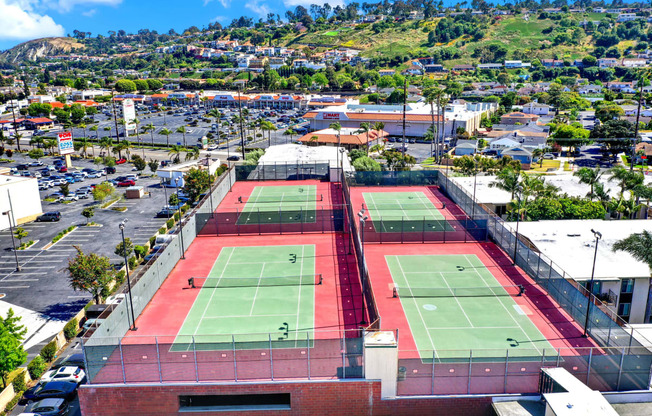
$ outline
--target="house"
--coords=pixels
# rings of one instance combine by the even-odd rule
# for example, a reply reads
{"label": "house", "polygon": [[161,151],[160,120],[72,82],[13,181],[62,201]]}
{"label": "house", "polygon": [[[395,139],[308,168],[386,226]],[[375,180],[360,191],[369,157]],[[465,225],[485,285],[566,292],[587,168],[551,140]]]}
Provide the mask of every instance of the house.
{"label": "house", "polygon": [[490,142],[488,148],[489,150],[498,151],[498,152],[504,149],[518,147],[519,143],[511,138],[507,137],[496,139]]}
{"label": "house", "polygon": [[530,67],[532,63],[525,63],[519,60],[511,60],[509,61],[505,61],[504,64],[506,69],[512,69]]}
{"label": "house", "polygon": [[415,11],[411,11],[408,16],[408,20],[423,20],[424,18],[424,13],[421,11],[413,10]]}
{"label": "house", "polygon": [[618,66],[618,60],[615,58],[600,58],[597,60],[598,66],[599,68],[614,67]]}
{"label": "house", "polygon": [[511,124],[513,125],[518,123],[522,124],[526,124],[530,122],[538,121],[538,115],[532,114],[526,114],[522,112],[515,112],[509,113],[501,116],[501,124]]}
{"label": "house", "polygon": [[447,70],[442,66],[444,65],[436,64],[428,64],[430,65],[425,65],[425,72],[428,73],[436,73],[447,72]]}
{"label": "house", "polygon": [[414,76],[419,75],[423,75],[423,71],[420,67],[416,65],[413,65],[411,66],[405,70],[403,72],[404,75],[412,75]]}
{"label": "house", "polygon": [[48,118],[42,117],[38,118],[25,119],[24,122],[25,128],[29,130],[46,129],[51,129],[54,125],[54,121]]}
{"label": "house", "polygon": [[545,104],[541,104],[537,102],[531,102],[523,106],[522,112],[525,114],[538,115],[548,115],[553,107]]}
{"label": "house", "polygon": [[514,147],[512,148],[508,148],[500,152],[501,157],[510,156],[513,160],[517,160],[523,165],[529,166],[532,162],[532,153],[525,149],[521,147]]}
{"label": "house", "polygon": [[608,89],[614,92],[631,93],[635,93],[637,92],[633,82],[610,82],[607,86]]}
{"label": "house", "polygon": [[476,153],[477,149],[477,140],[458,140],[454,150],[455,156],[472,155]]}
{"label": "house", "polygon": [[503,64],[499,63],[486,63],[482,64],[478,64],[477,66],[477,69],[501,69],[503,66]]}
{"label": "house", "polygon": [[544,67],[551,68],[557,68],[565,66],[563,60],[549,59],[543,59],[542,58],[541,63]]}
{"label": "house", "polygon": [[621,62],[621,66],[628,68],[639,68],[649,66],[647,65],[647,61],[646,59],[634,58],[623,58]]}
{"label": "house", "polygon": [[394,75],[396,71],[393,69],[380,69],[379,71],[378,69],[379,76],[392,76]]}
{"label": "house", "polygon": [[649,165],[652,161],[652,143],[646,143],[642,142],[637,144],[635,148],[636,159],[635,163],[639,164],[640,163],[644,163]]}
{"label": "house", "polygon": [[602,92],[603,87],[600,85],[590,84],[586,84],[588,85],[582,85],[578,87],[578,93],[582,95],[589,94],[598,94]]}
{"label": "house", "polygon": [[472,65],[457,65],[452,68],[453,71],[474,71],[475,69],[476,68]]}
{"label": "house", "polygon": [[642,18],[642,16],[637,16],[637,14],[635,13],[620,13],[617,18],[616,22],[624,22],[636,20]]}

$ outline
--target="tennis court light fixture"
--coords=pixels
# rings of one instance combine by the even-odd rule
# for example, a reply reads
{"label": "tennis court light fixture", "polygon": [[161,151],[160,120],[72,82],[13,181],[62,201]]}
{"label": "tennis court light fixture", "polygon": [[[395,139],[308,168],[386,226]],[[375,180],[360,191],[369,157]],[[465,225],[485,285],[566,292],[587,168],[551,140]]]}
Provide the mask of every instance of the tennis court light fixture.
{"label": "tennis court light fixture", "polygon": [[124,231],[125,225],[128,221],[128,218],[126,218],[121,222],[119,224],[119,228],[121,232],[122,239],[123,245],[123,252],[125,264],[126,277],[128,286],[129,298],[130,307],[131,311],[132,325],[130,326],[130,330],[134,331],[138,329],[135,325],[135,317],[133,305],[131,285],[130,282],[129,267],[127,257],[125,238]]}
{"label": "tennis court light fixture", "polygon": [[593,294],[593,290],[595,270],[599,240],[602,239],[602,235],[599,231],[591,230],[595,238],[595,247],[593,261],[591,277],[589,283],[587,287],[588,292],[587,297],[587,301],[586,316],[584,328],[584,332],[582,337],[587,338],[588,336],[588,330],[590,310],[590,306],[592,302],[591,295]]}

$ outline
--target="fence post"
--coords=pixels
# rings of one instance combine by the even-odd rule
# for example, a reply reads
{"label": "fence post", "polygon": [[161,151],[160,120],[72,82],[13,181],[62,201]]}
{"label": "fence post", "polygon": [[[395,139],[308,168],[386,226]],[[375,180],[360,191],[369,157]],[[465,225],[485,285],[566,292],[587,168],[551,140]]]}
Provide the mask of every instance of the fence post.
{"label": "fence post", "polygon": [[609,324],[608,335],[606,345],[608,348],[609,346],[609,345],[611,334],[611,330],[612,326],[610,325]]}
{"label": "fence post", "polygon": [[260,208],[256,208],[257,212],[258,233],[260,237],[261,234],[261,223]]}
{"label": "fence post", "polygon": [[158,337],[155,337],[155,341],[157,358],[158,370],[159,378],[159,382],[162,383],[162,374],[160,356],[158,340]]}
{"label": "fence post", "polygon": [[435,355],[435,350],[433,349],[432,363],[432,367],[431,386],[431,394],[434,395],[435,393],[435,362],[436,358]]}
{"label": "fence post", "polygon": [[468,226],[468,217],[465,217],[464,220],[464,231],[463,229],[464,235],[464,240],[465,244],[467,242]]}
{"label": "fence post", "polygon": [[123,351],[121,339],[119,341],[120,358],[122,371],[123,380],[123,384],[126,384],[126,375],[124,361]]}
{"label": "fence post", "polygon": [[404,221],[405,217],[401,217],[401,235],[400,242],[403,243],[404,243]]}
{"label": "fence post", "polygon": [[307,368],[308,380],[311,380],[311,368],[310,345],[310,341],[309,334],[310,333],[306,332],[306,339],[307,345],[306,343],[307,355]]}
{"label": "fence post", "polygon": [[197,356],[195,340],[195,336],[193,334],[192,339],[193,353],[195,370],[196,378],[196,382],[199,382],[199,376],[198,369]]}
{"label": "fence post", "polygon": [[271,333],[268,334],[269,338],[269,347],[270,361],[271,379],[273,382],[274,378],[274,374],[273,357],[273,351],[272,344]]}
{"label": "fence post", "polygon": [[467,390],[467,394],[470,394],[471,388],[472,367],[472,359],[473,355],[472,354],[472,350],[469,350],[469,358],[468,375]]}
{"label": "fence post", "polygon": [[587,371],[586,385],[588,386],[589,385],[589,381],[591,368],[593,351],[593,346],[592,348],[591,346],[588,360]]}
{"label": "fence post", "polygon": [[342,359],[342,373],[343,379],[346,379],[346,373],[345,375],[346,369],[345,371],[346,365],[346,350],[345,335],[343,331],[342,333],[341,343]]}
{"label": "fence post", "polygon": [[237,367],[236,352],[236,348],[234,335],[232,335],[232,348],[233,352],[234,368],[234,378],[236,382],[238,381],[237,372]]}
{"label": "fence post", "polygon": [[561,349],[562,348],[558,348],[557,351],[558,353],[556,363],[556,367],[559,367],[560,363]]}
{"label": "fence post", "polygon": [[507,348],[506,353],[505,365],[504,376],[504,393],[507,393],[507,385],[508,369],[509,355],[509,351]]}
{"label": "fence post", "polygon": [[616,390],[619,391],[620,391],[621,378],[622,374],[623,367],[624,361],[625,351],[625,347],[623,347],[622,350],[619,366],[619,367]]}
{"label": "fence post", "polygon": [[299,219],[300,221],[300,233],[303,234],[304,232],[303,227],[304,229],[303,225],[304,221],[303,220],[304,211],[303,213],[303,207],[300,207]]}
{"label": "fence post", "polygon": [[424,215],[422,222],[422,244],[425,243],[425,234],[426,222],[426,218]]}
{"label": "fence post", "polygon": [[282,211],[282,207],[279,207],[278,211],[279,215],[279,219],[280,235],[283,235],[283,224]]}

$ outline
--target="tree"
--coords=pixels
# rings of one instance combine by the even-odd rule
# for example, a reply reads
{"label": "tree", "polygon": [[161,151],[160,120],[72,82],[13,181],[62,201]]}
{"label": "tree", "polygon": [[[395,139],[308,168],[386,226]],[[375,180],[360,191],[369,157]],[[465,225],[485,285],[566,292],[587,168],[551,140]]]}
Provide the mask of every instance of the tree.
{"label": "tree", "polygon": [[133,160],[134,167],[139,171],[143,171],[146,168],[147,164],[143,158],[139,157],[135,157]]}
{"label": "tree", "polygon": [[115,192],[115,188],[109,183],[100,183],[93,189],[92,194],[95,201],[102,201]]}
{"label": "tree", "polygon": [[182,133],[183,135],[183,146],[186,147],[187,147],[186,140],[186,135],[185,137],[186,130],[185,126],[179,126],[176,130],[177,133]]}
{"label": "tree", "polygon": [[19,227],[14,230],[14,237],[18,239],[21,246],[22,246],[22,239],[27,237],[29,233],[28,232],[28,231],[21,227]]}
{"label": "tree", "polygon": [[416,163],[416,159],[411,155],[407,154],[394,150],[385,150],[383,153],[383,157],[387,162],[387,164],[390,170],[401,171],[410,170],[410,167]]}
{"label": "tree", "polygon": [[586,184],[590,186],[590,191],[587,195],[588,198],[592,200],[596,196],[594,192],[594,188],[596,183],[598,183],[602,175],[600,167],[597,167],[593,169],[587,167],[583,167],[572,174],[579,178],[579,182]]}
{"label": "tree", "polygon": [[179,163],[180,159],[180,155],[183,149],[183,147],[175,144],[171,146],[168,152],[168,156],[171,157],[174,163]]}
{"label": "tree", "polygon": [[192,202],[196,201],[200,194],[206,192],[209,188],[214,178],[206,171],[195,168],[191,168],[184,177],[185,184],[183,189]]}
{"label": "tree", "polygon": [[610,169],[611,176],[609,179],[610,183],[612,181],[616,182],[620,188],[620,197],[622,198],[623,194],[627,191],[631,191],[644,183],[644,175],[640,172],[635,171],[631,171],[621,166],[617,166]]}
{"label": "tree", "polygon": [[[2,378],[3,386],[3,390],[7,385],[7,376],[25,362],[27,356],[27,352],[23,348],[21,343],[22,337],[18,337],[10,331],[3,328],[0,332],[0,377]],[[14,313],[10,308],[9,313]]]}
{"label": "tree", "polygon": [[77,251],[77,255],[68,261],[68,266],[66,269],[69,273],[69,281],[71,286],[74,290],[85,291],[91,294],[98,305],[100,302],[100,295],[109,285],[115,279],[115,273],[111,265],[108,257],[95,254],[97,253],[84,254],[79,246],[73,246]]}
{"label": "tree", "polygon": [[185,160],[188,161],[195,159],[198,159],[200,155],[200,151],[198,147],[192,147],[191,149],[187,149],[185,155]]}
{"label": "tree", "polygon": [[157,170],[159,166],[159,162],[154,160],[150,160],[150,162],[148,162],[148,166],[153,174],[154,173],[157,171]]}
{"label": "tree", "polygon": [[378,162],[371,158],[367,156],[357,157],[352,163],[352,166],[358,171],[380,171],[382,170],[381,166]]}
{"label": "tree", "polygon": [[82,210],[81,215],[85,217],[86,219],[86,223],[88,224],[90,220],[94,215],[95,207],[87,207]]}
{"label": "tree", "polygon": [[496,180],[488,185],[491,187],[495,187],[510,193],[512,201],[514,198],[516,192],[519,188],[520,171],[517,170],[511,167],[506,167],[500,170],[496,176]]}
{"label": "tree", "polygon": [[644,262],[652,269],[652,233],[644,229],[641,234],[633,234],[622,240],[617,241],[612,248],[613,251],[624,251],[628,253],[637,260]]}
{"label": "tree", "polygon": [[154,145],[154,142],[153,133],[155,129],[155,126],[151,123],[148,124],[142,127],[143,132],[145,132],[145,134],[148,130],[150,132],[152,145]]}
{"label": "tree", "polygon": [[44,153],[42,149],[32,149],[28,152],[28,156],[33,159],[36,160],[37,160],[43,157],[44,155]]}
{"label": "tree", "polygon": [[133,81],[125,79],[121,79],[123,80],[118,80],[115,84],[115,90],[122,93],[127,92],[135,92],[137,89],[136,85]]}
{"label": "tree", "polygon": [[115,248],[114,253],[115,254],[121,257],[127,257],[127,258],[133,253],[134,245],[130,238],[128,237],[124,239],[124,242],[120,242]]}
{"label": "tree", "polygon": [[172,131],[166,128],[164,128],[159,131],[159,134],[167,136],[166,137],[166,144],[169,148],[170,145],[169,140],[169,135],[172,134]]}

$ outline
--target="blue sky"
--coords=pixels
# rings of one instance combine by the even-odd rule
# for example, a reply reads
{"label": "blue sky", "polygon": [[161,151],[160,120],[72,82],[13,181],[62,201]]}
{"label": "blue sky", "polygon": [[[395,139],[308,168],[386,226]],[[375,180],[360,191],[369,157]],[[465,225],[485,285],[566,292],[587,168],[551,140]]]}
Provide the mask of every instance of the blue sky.
{"label": "blue sky", "polygon": [[[91,32],[93,37],[99,33],[106,36],[108,31],[121,29],[134,33],[139,29],[146,28],[163,33],[173,28],[178,32],[193,25],[199,27],[206,26],[213,21],[228,24],[233,18],[245,15],[255,18],[265,17],[268,12],[278,13],[282,18],[288,8],[292,9],[300,4],[307,7],[312,3],[318,3],[318,0],[145,0],[0,0],[0,50],[4,50],[30,39],[71,34],[75,29],[86,32]],[[343,0],[329,1],[332,6],[342,4]]]}

